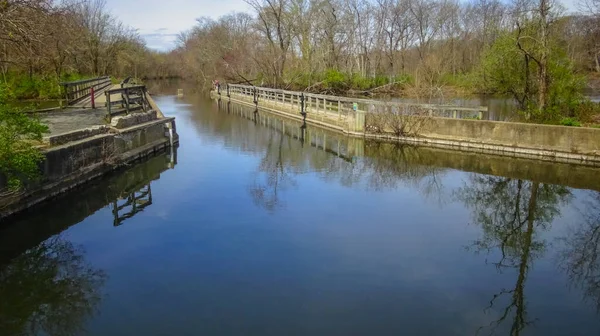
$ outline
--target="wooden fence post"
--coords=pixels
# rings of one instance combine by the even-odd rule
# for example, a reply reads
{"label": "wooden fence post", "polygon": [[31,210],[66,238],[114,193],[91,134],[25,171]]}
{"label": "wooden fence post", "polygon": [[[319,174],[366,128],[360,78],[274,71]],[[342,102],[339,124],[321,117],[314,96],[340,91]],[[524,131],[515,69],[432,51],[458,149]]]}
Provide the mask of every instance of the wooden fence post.
{"label": "wooden fence post", "polygon": [[111,106],[110,95],[108,91],[106,92],[105,92],[107,108],[108,117],[108,121],[111,122],[112,118],[111,111]]}

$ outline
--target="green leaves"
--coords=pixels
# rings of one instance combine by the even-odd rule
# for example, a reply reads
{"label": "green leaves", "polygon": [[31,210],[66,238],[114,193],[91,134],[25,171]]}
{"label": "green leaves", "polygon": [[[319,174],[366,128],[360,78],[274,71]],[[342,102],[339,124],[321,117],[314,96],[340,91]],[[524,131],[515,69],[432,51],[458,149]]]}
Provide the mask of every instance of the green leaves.
{"label": "green leaves", "polygon": [[[504,32],[484,54],[478,73],[480,79],[479,86],[488,92],[510,95],[517,100],[521,111],[529,119],[537,122],[558,124],[565,117],[573,117],[579,105],[586,103],[582,93],[585,83],[584,77],[575,73],[571,61],[561,45],[559,38],[551,37],[548,42],[548,46],[544,47],[537,39],[530,37],[538,35],[537,26],[533,24],[527,24],[518,31]],[[546,78],[547,87],[541,95],[540,84]],[[542,63],[547,70],[546,77],[541,74]],[[545,102],[542,109],[540,103],[541,99]]]}
{"label": "green leaves", "polygon": [[34,147],[34,144],[42,140],[43,133],[48,132],[48,127],[44,125],[36,118],[30,116],[17,109],[2,105],[0,108],[0,174],[5,175],[8,182],[8,188],[12,190],[20,189],[26,182],[37,179],[40,174],[38,164],[43,160],[44,156],[38,149]]}

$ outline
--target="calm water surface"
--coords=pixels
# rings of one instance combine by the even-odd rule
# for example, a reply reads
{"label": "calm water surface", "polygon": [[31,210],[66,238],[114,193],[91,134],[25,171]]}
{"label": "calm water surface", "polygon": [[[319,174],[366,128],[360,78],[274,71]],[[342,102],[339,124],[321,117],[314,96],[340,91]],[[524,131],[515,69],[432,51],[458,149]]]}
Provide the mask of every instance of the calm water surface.
{"label": "calm water surface", "polygon": [[181,145],[177,152],[161,155],[108,177],[4,224],[0,228],[0,335],[528,335],[597,335],[600,331],[600,183],[596,169],[380,143],[367,143],[269,116],[225,103],[218,104],[192,92],[180,100],[173,95],[178,87],[154,88],[158,104],[165,114],[176,116]]}

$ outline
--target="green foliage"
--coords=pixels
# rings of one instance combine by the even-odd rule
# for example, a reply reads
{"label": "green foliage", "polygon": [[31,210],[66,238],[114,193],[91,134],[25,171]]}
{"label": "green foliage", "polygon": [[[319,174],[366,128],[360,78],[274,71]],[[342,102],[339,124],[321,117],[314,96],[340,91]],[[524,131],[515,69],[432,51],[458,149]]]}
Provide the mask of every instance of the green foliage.
{"label": "green foliage", "polygon": [[344,73],[334,69],[330,69],[322,73],[308,73],[290,74],[289,78],[293,78],[293,85],[299,88],[303,89],[321,81],[323,88],[333,91],[339,92],[349,90],[367,91],[371,89],[383,86],[390,83],[407,84],[412,82],[412,78],[408,75],[401,75],[391,78],[391,83],[389,76],[379,75],[373,77],[369,76],[365,77],[357,73],[352,74]]}
{"label": "green foliage", "polygon": [[72,73],[65,74],[58,80],[56,76],[52,74],[44,75],[37,75],[29,76],[25,74],[10,73],[6,83],[0,84],[0,103],[12,100],[41,99],[54,99],[61,98],[61,91],[60,82],[74,81],[86,78],[87,77],[80,74]]}
{"label": "green foliage", "polygon": [[573,116],[582,122],[587,123],[594,122],[596,118],[600,117],[600,103],[594,102],[588,99],[584,99],[580,104],[576,105],[573,109]]}
{"label": "green foliage", "polygon": [[60,97],[60,88],[58,82],[54,76],[36,76],[16,75],[11,77],[10,83],[16,99],[44,99]]}
{"label": "green foliage", "polygon": [[[537,63],[531,58],[527,61],[525,53],[518,48],[516,36],[511,32],[500,36],[496,41],[484,54],[481,65],[477,71],[478,78],[477,85],[482,91],[511,95],[518,101],[521,112],[534,121],[549,123],[559,123],[565,117],[574,117],[581,104],[586,102],[581,92],[585,84],[584,77],[576,74],[570,61],[564,50],[554,43],[550,48],[548,55],[547,70],[549,80],[545,107],[541,111],[538,98],[539,90],[539,71]],[[528,39],[520,39],[524,48],[534,53],[538,51],[538,46]]]}
{"label": "green foliage", "polygon": [[575,118],[567,117],[568,118],[564,118],[560,121],[560,125],[567,126],[581,127],[581,123],[577,120]]}
{"label": "green foliage", "polygon": [[481,63],[477,71],[477,85],[481,91],[512,95],[525,107],[526,103],[522,101],[525,94],[525,89],[528,84],[525,77],[524,64],[523,56],[515,46],[514,39],[508,33],[499,37],[493,45],[484,52]]}
{"label": "green foliage", "polygon": [[325,72],[325,77],[323,81],[326,86],[334,90],[342,90],[347,89],[348,85],[347,84],[345,75],[339,71],[334,69],[330,69]]}
{"label": "green foliage", "polygon": [[19,110],[5,105],[0,105],[0,173],[6,176],[9,189],[14,190],[21,188],[25,182],[37,179],[40,173],[38,166],[39,162],[43,160],[43,156],[39,150],[32,145],[37,141],[41,141],[43,133],[48,132],[48,127],[42,124],[39,119],[33,118]]}
{"label": "green foliage", "polygon": [[477,86],[477,77],[475,73],[466,73],[452,74],[448,73],[443,75],[442,76],[442,82],[450,86],[462,88],[471,90]]}
{"label": "green foliage", "polygon": [[4,83],[0,83],[0,104],[4,104],[14,99],[14,95],[12,91],[10,86]]}

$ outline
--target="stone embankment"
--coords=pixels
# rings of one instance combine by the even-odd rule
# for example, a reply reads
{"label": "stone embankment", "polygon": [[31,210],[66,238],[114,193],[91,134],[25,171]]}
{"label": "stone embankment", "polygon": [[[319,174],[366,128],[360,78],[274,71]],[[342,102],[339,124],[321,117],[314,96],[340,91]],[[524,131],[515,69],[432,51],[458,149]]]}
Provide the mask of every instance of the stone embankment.
{"label": "stone embankment", "polygon": [[[0,218],[14,214],[40,202],[47,200],[109,172],[117,169],[133,161],[138,160],[152,154],[169,149],[178,144],[178,137],[175,124],[175,118],[163,116],[161,112],[153,109],[146,112],[136,113],[112,118],[110,124],[97,125],[56,134],[52,134],[44,139],[44,144],[40,147],[46,159],[41,163],[42,179],[35,185],[28,186],[24,192],[4,194],[0,199]],[[5,188],[0,184],[0,190]]]}

